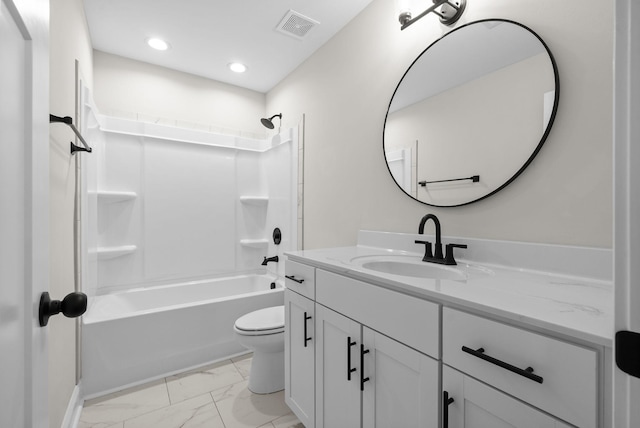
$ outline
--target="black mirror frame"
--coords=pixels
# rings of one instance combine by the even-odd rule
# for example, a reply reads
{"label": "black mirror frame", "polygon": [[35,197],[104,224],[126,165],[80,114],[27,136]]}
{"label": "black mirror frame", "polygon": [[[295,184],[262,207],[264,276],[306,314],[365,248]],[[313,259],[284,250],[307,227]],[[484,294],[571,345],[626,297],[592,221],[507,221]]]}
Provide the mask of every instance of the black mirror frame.
{"label": "black mirror frame", "polygon": [[[456,28],[434,41],[415,58],[405,72],[396,87],[391,98],[384,121],[382,137],[382,146],[383,154],[388,171],[395,183],[401,191],[414,200],[423,204],[434,207],[449,208],[462,206],[483,200],[493,195],[503,189],[510,184],[529,166],[540,150],[548,137],[556,116],[558,108],[560,90],[559,73],[556,61],[548,46],[540,36],[528,27],[515,21],[497,18],[495,19],[485,19],[471,22]],[[489,21],[497,21],[504,22],[516,25],[528,31],[537,38],[547,52],[553,68],[555,85],[554,103],[548,123],[540,141],[528,159],[516,173],[503,184],[494,190],[479,198],[466,202],[454,205],[438,205],[422,201],[406,192],[397,182],[393,176],[386,157],[384,140],[386,127],[390,109],[395,95],[407,74],[413,66],[432,46],[448,36],[471,25]]]}

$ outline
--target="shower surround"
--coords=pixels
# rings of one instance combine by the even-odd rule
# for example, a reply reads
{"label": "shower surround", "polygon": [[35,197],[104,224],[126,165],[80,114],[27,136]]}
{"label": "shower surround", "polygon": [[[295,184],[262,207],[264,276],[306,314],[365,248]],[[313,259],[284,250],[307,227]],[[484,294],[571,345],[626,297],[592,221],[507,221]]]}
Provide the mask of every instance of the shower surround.
{"label": "shower surround", "polygon": [[[83,288],[89,296],[184,281],[205,279],[250,271],[264,272],[261,262],[264,256],[274,256],[297,247],[297,129],[289,129],[269,139],[246,138],[101,116],[96,121],[100,124],[88,130],[94,150],[85,167],[87,194],[85,230],[87,263]],[[270,236],[277,226],[282,232],[282,242],[277,247]],[[266,268],[277,274],[283,275],[283,266],[271,264]]]}
{"label": "shower surround", "polygon": [[[298,162],[297,129],[288,129],[271,138],[262,139],[234,136],[101,116],[88,111],[84,131],[93,146],[93,153],[83,159],[84,196],[82,203],[82,289],[89,297],[89,307],[83,323],[83,362],[86,393],[94,395],[199,365],[245,351],[233,338],[233,322],[246,311],[283,304],[282,292],[268,293],[271,282],[279,282],[284,273],[284,263],[261,265],[263,258],[278,255],[284,260],[283,253],[297,248],[297,172]],[[195,354],[172,348],[180,340],[169,336],[170,332],[192,330],[198,322],[167,330],[167,335],[157,335],[152,321],[157,313],[174,307],[161,294],[170,289],[173,296],[191,293],[194,282],[211,291],[204,300],[199,293],[185,299],[195,307],[220,295],[215,288],[231,290],[231,296],[217,299],[215,329],[204,326],[203,334],[188,333],[196,339],[190,346]],[[135,323],[147,326],[148,330],[135,330],[141,342],[154,341],[139,349],[154,349],[153,355],[135,355],[140,359],[154,362],[156,369],[141,376],[118,376],[118,382],[93,382],[97,374],[126,364],[121,360],[116,364],[100,348],[103,339],[118,344],[118,331],[128,331],[128,322],[146,316],[149,320]],[[153,301],[163,301],[159,308],[150,307],[141,312],[138,306],[127,305],[128,294],[153,291]],[[100,320],[100,302],[114,295],[123,304],[113,316]],[[238,275],[262,278],[263,289],[248,292],[236,284]],[[277,227],[282,231],[282,240],[276,247],[271,233]],[[221,332],[214,339],[210,336],[213,330]],[[181,316],[167,318],[180,323]],[[127,349],[119,349],[118,354],[127,355]],[[217,352],[200,352],[212,348]]]}

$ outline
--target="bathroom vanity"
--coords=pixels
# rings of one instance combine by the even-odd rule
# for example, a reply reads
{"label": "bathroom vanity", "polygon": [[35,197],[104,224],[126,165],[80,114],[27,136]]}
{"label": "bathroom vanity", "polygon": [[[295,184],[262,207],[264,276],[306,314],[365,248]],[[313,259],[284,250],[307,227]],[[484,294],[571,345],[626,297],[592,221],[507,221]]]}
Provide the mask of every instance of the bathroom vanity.
{"label": "bathroom vanity", "polygon": [[285,400],[306,427],[533,427],[570,427],[593,428],[610,426],[610,375],[613,328],[613,297],[611,281],[611,253],[607,250],[464,239],[470,248],[457,252],[458,266],[441,266],[422,262],[421,248],[413,242],[425,236],[361,231],[356,247],[300,251],[287,254],[285,304],[286,321],[285,348]]}

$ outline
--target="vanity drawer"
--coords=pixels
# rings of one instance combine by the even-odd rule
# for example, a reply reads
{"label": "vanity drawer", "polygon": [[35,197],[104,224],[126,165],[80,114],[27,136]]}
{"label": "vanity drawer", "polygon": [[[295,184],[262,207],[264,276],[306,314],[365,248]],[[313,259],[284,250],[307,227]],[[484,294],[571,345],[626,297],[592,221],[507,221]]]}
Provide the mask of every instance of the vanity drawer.
{"label": "vanity drawer", "polygon": [[315,268],[289,260],[287,260],[285,264],[285,283],[287,288],[313,300],[315,297]]}
{"label": "vanity drawer", "polygon": [[[448,308],[443,308],[443,363],[455,368],[568,422],[582,428],[596,428],[598,419],[598,358],[596,351],[487,319]],[[532,373],[526,370],[533,367]],[[525,376],[540,377],[532,379]]]}
{"label": "vanity drawer", "polygon": [[425,300],[410,296],[378,286],[370,284],[318,269],[316,273],[316,302],[321,304],[354,320],[436,359],[439,359],[439,305]]}

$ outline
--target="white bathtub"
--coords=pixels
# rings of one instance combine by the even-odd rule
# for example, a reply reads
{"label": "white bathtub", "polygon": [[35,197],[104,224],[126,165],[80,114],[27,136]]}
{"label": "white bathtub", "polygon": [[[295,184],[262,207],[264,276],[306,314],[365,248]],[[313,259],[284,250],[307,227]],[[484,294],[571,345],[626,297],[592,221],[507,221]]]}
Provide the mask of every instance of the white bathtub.
{"label": "white bathtub", "polygon": [[[238,354],[246,350],[235,341],[233,327],[235,320],[243,314],[262,308],[283,304],[283,283],[268,275],[241,275],[232,277],[135,290],[91,298],[89,308],[82,318],[82,383],[85,396],[92,397]],[[269,287],[275,281],[275,290]]]}

